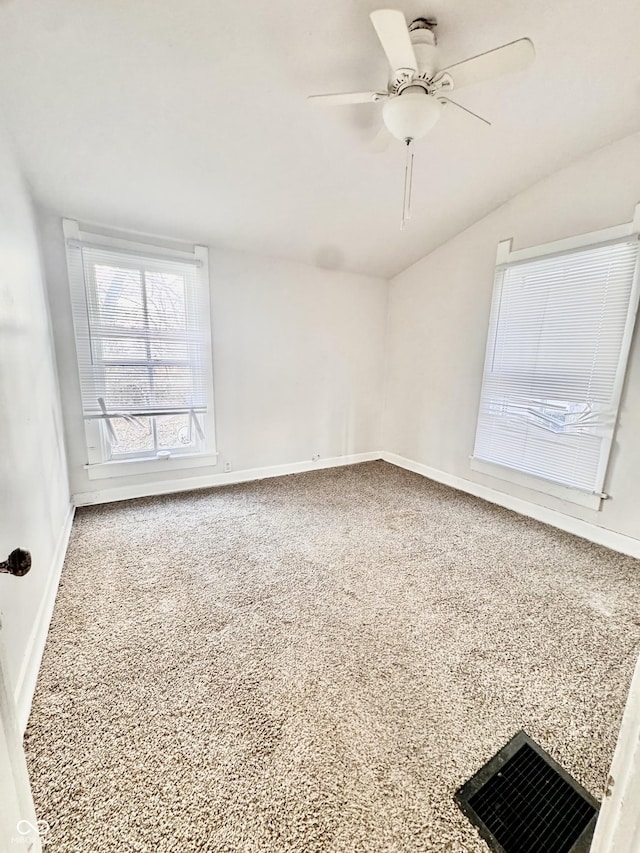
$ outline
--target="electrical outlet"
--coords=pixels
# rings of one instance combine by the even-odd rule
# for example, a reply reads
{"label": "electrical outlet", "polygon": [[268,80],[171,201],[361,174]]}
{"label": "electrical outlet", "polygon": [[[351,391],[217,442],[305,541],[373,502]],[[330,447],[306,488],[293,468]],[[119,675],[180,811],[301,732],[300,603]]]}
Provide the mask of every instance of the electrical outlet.
{"label": "electrical outlet", "polygon": [[319,461],[320,458],[320,454],[314,454],[312,457],[312,461],[314,462]]}
{"label": "electrical outlet", "polygon": [[232,468],[232,464],[231,461],[226,461],[224,464],[224,472],[231,472]]}

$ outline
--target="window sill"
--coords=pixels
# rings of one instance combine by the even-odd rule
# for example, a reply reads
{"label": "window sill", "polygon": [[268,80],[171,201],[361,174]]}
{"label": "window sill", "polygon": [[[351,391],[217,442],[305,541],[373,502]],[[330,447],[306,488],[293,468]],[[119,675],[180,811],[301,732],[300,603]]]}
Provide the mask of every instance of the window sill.
{"label": "window sill", "polygon": [[530,489],[551,497],[560,499],[593,510],[599,510],[603,499],[601,495],[588,493],[559,484],[491,462],[471,457],[470,462],[471,470],[512,484]]}
{"label": "window sill", "polygon": [[178,455],[165,458],[152,457],[136,460],[115,460],[107,462],[84,465],[89,480],[95,480],[156,473],[161,472],[203,467],[215,467],[218,462],[218,453],[203,453],[201,454]]}

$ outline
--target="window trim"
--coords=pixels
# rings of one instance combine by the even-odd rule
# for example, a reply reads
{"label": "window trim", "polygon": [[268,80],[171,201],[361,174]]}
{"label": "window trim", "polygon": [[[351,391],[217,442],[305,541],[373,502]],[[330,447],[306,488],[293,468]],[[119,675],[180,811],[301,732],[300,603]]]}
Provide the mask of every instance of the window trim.
{"label": "window trim", "polygon": [[527,473],[522,471],[474,457],[470,457],[470,467],[472,471],[519,486],[543,493],[548,496],[567,501],[590,509],[599,510],[602,500],[609,496],[605,494],[593,494]]}
{"label": "window trim", "polygon": [[[612,404],[616,413],[614,425],[610,435],[603,441],[599,461],[598,478],[603,484],[601,493],[587,492],[496,463],[470,456],[469,463],[471,471],[539,492],[547,496],[557,498],[594,510],[601,510],[603,500],[610,497],[606,489],[606,481],[611,452],[619,424],[620,406],[640,298],[640,259],[635,270],[612,396]],[[503,266],[544,257],[550,257],[618,242],[634,237],[640,241],[640,202],[635,207],[631,221],[615,226],[517,250],[512,250],[513,238],[498,242],[496,254],[496,270]],[[478,398],[474,442],[477,431],[482,389]]]}
{"label": "window trim", "polygon": [[113,477],[153,474],[166,471],[184,470],[200,467],[215,467],[218,463],[218,453],[199,453],[172,455],[165,457],[142,457],[138,459],[117,459],[106,462],[90,464],[85,464],[84,467],[90,480],[107,479]]}
{"label": "window trim", "polygon": [[[83,247],[104,248],[152,258],[160,263],[164,260],[192,264],[199,267],[203,285],[198,295],[199,310],[207,320],[204,324],[204,381],[209,401],[204,418],[205,441],[197,452],[169,452],[168,456],[148,456],[108,459],[102,431],[98,419],[83,419],[87,459],[85,466],[89,480],[154,473],[158,471],[186,469],[196,467],[210,467],[217,464],[216,429],[212,350],[210,288],[208,247],[200,245],[186,246],[161,238],[150,238],[146,243],[147,235],[118,236],[113,232],[100,226],[86,225],[74,220],[62,219],[69,283],[71,290],[79,286],[78,276],[83,275],[81,253]],[[76,351],[76,367],[78,362]]]}

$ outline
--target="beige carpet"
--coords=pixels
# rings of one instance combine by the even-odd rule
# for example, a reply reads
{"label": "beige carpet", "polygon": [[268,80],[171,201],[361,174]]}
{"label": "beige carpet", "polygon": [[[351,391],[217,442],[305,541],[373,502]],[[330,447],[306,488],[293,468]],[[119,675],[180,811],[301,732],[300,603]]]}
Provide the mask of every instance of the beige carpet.
{"label": "beige carpet", "polygon": [[38,816],[52,823],[47,852],[214,851],[229,853],[406,853],[487,850],[451,799],[455,790],[522,727],[598,798],[608,769],[640,639],[640,563],[380,462],[192,493],[109,505],[78,511],[26,739]]}

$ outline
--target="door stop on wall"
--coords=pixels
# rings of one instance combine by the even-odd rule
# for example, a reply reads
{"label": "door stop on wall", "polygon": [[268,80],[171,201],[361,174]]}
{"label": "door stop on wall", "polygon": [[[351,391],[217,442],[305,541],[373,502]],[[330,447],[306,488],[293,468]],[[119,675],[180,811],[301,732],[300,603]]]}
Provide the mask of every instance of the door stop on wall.
{"label": "door stop on wall", "polygon": [[19,577],[26,575],[30,570],[32,563],[30,552],[19,548],[10,553],[6,561],[0,562],[0,573],[7,573]]}

